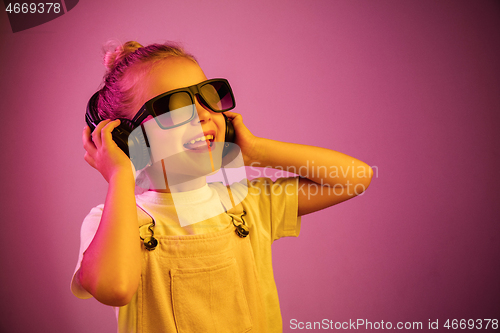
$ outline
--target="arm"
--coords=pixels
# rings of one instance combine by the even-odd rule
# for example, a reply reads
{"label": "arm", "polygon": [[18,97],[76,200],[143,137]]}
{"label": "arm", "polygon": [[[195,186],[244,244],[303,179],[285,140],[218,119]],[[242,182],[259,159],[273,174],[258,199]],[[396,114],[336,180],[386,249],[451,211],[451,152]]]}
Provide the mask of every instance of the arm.
{"label": "arm", "polygon": [[318,147],[283,142],[255,137],[243,124],[241,115],[227,111],[226,115],[232,119],[237,135],[236,144],[240,145],[246,165],[261,167],[269,167],[292,172],[301,176],[299,183],[299,212],[299,216],[314,212],[341,202],[360,194],[369,186],[373,173],[371,167],[361,161],[342,153],[327,149]]}
{"label": "arm", "polygon": [[107,305],[122,306],[129,303],[138,286],[141,270],[141,254],[136,205],[134,193],[135,183],[130,161],[126,155],[120,150],[112,140],[111,132],[120,122],[106,120],[99,124],[90,137],[90,129],[86,127],[83,134],[83,141],[86,151],[85,160],[102,174],[109,184],[102,217],[94,238],[84,254],[78,277],[80,284],[99,301]]}

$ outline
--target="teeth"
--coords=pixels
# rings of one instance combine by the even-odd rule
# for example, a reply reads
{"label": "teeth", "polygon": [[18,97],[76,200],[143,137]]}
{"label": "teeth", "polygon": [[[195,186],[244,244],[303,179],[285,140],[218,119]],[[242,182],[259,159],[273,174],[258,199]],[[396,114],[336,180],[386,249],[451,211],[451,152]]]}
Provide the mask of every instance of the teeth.
{"label": "teeth", "polygon": [[194,140],[192,140],[186,143],[187,144],[194,144],[196,142],[210,140],[214,139],[214,136],[212,135],[206,135],[208,136],[203,136]]}

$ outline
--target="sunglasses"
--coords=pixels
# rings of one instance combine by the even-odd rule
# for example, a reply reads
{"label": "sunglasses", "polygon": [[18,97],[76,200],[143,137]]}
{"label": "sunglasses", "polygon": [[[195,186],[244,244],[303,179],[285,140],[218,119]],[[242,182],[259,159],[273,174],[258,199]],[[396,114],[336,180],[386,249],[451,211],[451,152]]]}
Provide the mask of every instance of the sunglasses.
{"label": "sunglasses", "polygon": [[203,106],[214,112],[223,112],[231,110],[235,107],[235,102],[233,93],[228,81],[225,79],[218,78],[205,81],[195,85],[166,92],[151,99],[144,104],[131,121],[136,124],[141,124],[147,117],[151,115],[162,129],[169,129],[183,125],[193,120],[196,116],[195,97],[202,106]]}

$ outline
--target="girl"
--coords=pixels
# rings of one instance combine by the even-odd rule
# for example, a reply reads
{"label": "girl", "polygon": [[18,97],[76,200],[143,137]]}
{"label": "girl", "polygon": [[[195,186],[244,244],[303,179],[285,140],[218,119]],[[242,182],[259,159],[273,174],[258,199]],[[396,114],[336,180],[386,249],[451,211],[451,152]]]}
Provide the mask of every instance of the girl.
{"label": "girl", "polygon": [[[282,326],[277,292],[273,277],[271,259],[271,243],[282,236],[299,236],[300,217],[346,200],[364,191],[371,182],[372,170],[368,165],[347,155],[327,149],[271,140],[254,136],[244,124],[241,115],[230,111],[234,106],[234,98],[228,82],[222,79],[208,80],[194,58],[177,46],[169,44],[155,44],[144,47],[136,42],[128,42],[105,55],[105,63],[108,69],[102,89],[95,96],[98,115],[104,120],[96,124],[92,132],[87,125],[83,132],[85,160],[102,174],[109,184],[105,204],[92,209],[82,224],[80,256],[71,285],[73,293],[80,298],[94,297],[103,304],[118,307],[118,332],[282,332]],[[207,184],[206,176],[219,170],[227,153],[218,147],[232,140],[242,153],[229,153],[241,157],[246,166],[268,167],[295,172],[300,177],[280,178],[274,182],[265,178],[238,182],[226,187],[220,183]],[[136,170],[140,168],[149,181],[149,190],[139,195],[134,194]],[[135,156],[136,145],[142,146],[149,157],[148,163],[139,166],[126,155]],[[117,138],[124,125],[130,136],[124,147]],[[332,167],[344,171],[352,169],[357,172],[330,172]]]}

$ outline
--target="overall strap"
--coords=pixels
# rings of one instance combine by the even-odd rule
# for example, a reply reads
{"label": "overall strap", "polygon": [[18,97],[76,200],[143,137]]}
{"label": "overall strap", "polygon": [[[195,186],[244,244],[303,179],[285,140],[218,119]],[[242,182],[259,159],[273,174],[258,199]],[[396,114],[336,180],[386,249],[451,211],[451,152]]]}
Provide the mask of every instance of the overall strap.
{"label": "overall strap", "polygon": [[231,217],[233,225],[237,228],[235,231],[238,236],[242,238],[247,237],[250,231],[243,217],[246,215],[246,211],[243,208],[241,202],[236,205],[235,204],[231,190],[229,187],[227,187],[232,206],[233,207],[225,212]]}

